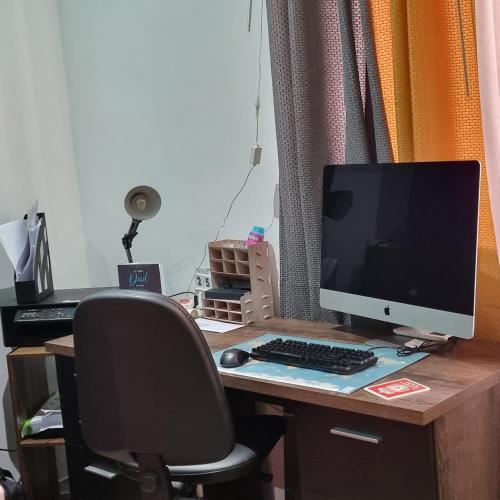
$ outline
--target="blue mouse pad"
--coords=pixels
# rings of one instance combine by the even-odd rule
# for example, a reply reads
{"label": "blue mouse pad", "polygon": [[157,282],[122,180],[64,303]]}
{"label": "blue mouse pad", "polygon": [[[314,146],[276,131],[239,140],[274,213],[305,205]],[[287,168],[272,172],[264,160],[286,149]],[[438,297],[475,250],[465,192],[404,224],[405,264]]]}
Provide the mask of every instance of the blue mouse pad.
{"label": "blue mouse pad", "polygon": [[[256,360],[251,360],[242,366],[235,368],[224,368],[220,366],[220,360],[223,350],[213,353],[214,360],[219,371],[223,373],[233,373],[251,378],[269,380],[292,385],[317,388],[348,394],[402,369],[426,357],[428,353],[418,353],[405,357],[398,357],[396,349],[390,348],[378,348],[373,352],[378,358],[377,364],[364,370],[351,375],[340,375]],[[301,338],[282,335],[266,334],[259,337],[232,347],[251,352],[252,348],[256,347],[277,338],[285,340],[302,340]],[[368,350],[370,346],[363,344],[354,344],[303,338],[302,339],[316,343],[330,346]]]}

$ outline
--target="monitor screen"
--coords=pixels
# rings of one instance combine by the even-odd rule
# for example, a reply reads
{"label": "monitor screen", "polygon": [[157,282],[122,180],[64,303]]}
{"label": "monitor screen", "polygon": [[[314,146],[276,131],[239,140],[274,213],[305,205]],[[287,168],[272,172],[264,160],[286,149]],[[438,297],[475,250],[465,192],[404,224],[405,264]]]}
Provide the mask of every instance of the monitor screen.
{"label": "monitor screen", "polygon": [[[384,300],[383,309],[370,315],[370,308],[355,303],[347,312],[362,315],[365,307],[367,317],[390,320],[390,307],[401,304],[469,316],[474,314],[480,167],[477,161],[443,162],[328,166],[324,168],[321,273],[322,305],[335,310],[335,304],[325,298],[334,299],[326,291]],[[422,319],[415,320],[415,310],[399,308],[401,324],[424,327]]]}

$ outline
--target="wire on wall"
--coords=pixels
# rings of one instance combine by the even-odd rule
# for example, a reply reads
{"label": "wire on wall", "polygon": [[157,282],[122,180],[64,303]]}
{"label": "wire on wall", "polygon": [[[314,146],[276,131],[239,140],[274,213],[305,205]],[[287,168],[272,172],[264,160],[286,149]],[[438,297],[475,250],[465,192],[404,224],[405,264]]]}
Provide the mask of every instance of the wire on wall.
{"label": "wire on wall", "polygon": [[255,103],[256,117],[256,134],[255,141],[258,146],[259,142],[259,123],[261,91],[262,71],[262,56],[263,34],[263,14],[264,0],[261,0],[260,19],[260,30],[259,41],[258,64],[258,77],[257,94]]}
{"label": "wire on wall", "polygon": [[265,229],[265,234],[267,234],[267,233],[272,227],[274,223],[275,218],[274,213],[270,223],[269,224]]}
{"label": "wire on wall", "polygon": [[253,2],[253,0],[249,0],[249,4],[248,21],[248,32],[251,32],[252,20]]}
{"label": "wire on wall", "polygon": [[[255,114],[256,118],[255,133],[255,147],[260,148],[259,143],[259,124],[261,100],[262,63],[263,29],[263,22],[264,0],[261,0],[260,13],[259,51],[258,52],[258,73],[257,94],[255,102]],[[218,227],[216,235],[213,241],[218,241],[220,233],[225,226],[230,215],[235,202],[243,191],[255,167],[258,163],[253,162],[240,188],[230,202],[229,207],[221,225]],[[190,281],[187,293],[191,293],[191,289],[197,273],[205,261],[207,256],[208,242],[205,242],[203,256],[195,270]],[[249,32],[251,30],[252,8],[252,0],[250,0],[249,5],[248,30]]]}
{"label": "wire on wall", "polygon": [[[219,237],[221,231],[225,226],[232,210],[233,206],[237,199],[244,189],[246,185],[251,174],[255,167],[255,165],[252,165],[245,178],[243,183],[238,191],[235,195],[230,203],[229,207],[221,225],[218,227],[216,235],[213,241],[217,241]],[[200,268],[203,264],[206,258],[207,254],[208,242],[205,242],[204,253],[201,261],[196,268],[189,285],[188,290],[186,293],[190,293],[193,282]]]}

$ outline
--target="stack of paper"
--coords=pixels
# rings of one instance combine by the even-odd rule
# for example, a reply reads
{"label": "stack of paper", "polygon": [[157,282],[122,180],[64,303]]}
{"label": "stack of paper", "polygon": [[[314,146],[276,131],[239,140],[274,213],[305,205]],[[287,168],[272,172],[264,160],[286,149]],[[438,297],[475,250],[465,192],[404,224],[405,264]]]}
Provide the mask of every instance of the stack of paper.
{"label": "stack of paper", "polygon": [[38,203],[36,199],[28,212],[27,219],[13,221],[0,225],[0,243],[12,264],[14,268],[16,277],[16,281],[29,281],[34,279],[34,272],[36,253],[36,249],[41,222],[37,215]]}
{"label": "stack of paper", "polygon": [[243,327],[243,325],[239,324],[234,324],[213,320],[202,318],[200,318],[195,320],[201,330],[220,333],[225,333]]}

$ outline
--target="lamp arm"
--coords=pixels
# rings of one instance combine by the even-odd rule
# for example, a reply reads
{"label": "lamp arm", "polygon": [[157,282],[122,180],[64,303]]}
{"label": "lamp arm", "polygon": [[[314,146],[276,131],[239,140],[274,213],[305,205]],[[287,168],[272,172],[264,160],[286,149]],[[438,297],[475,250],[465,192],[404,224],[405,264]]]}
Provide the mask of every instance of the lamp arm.
{"label": "lamp arm", "polygon": [[141,221],[133,218],[132,219],[130,226],[127,233],[122,237],[122,243],[127,255],[128,262],[133,263],[131,252],[132,243],[133,239],[137,236],[138,232],[137,230],[139,225]]}

